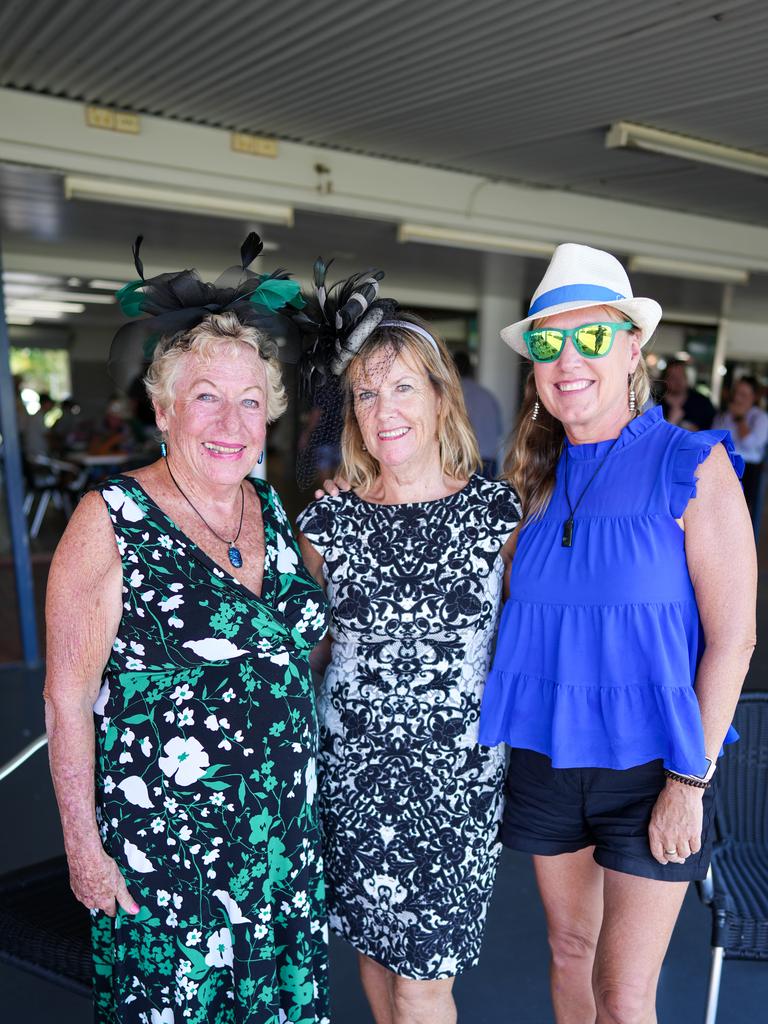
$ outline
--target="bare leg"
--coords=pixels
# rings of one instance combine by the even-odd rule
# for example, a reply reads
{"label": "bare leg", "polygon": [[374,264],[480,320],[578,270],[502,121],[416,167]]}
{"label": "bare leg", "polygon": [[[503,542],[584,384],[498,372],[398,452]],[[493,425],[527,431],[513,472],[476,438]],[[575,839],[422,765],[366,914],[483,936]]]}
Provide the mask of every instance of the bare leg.
{"label": "bare leg", "polygon": [[457,1012],[452,993],[454,978],[435,980],[416,980],[395,976],[394,993],[394,1024],[456,1024]]}
{"label": "bare leg", "polygon": [[358,951],[358,965],[362,984],[374,1018],[375,1024],[394,1024],[394,992],[395,974],[381,964]]}
{"label": "bare leg", "polygon": [[551,956],[550,976],[553,1005],[557,1024],[590,1024],[595,1021],[596,1011],[592,985],[593,963],[603,915],[603,889],[604,871],[593,859],[593,846],[579,851],[553,856],[534,856],[533,860],[538,884],[546,915]]}
{"label": "bare leg", "polygon": [[603,924],[595,956],[594,987],[597,1009],[597,1024],[656,1024],[655,1000],[660,969],[689,883],[660,881],[638,877],[605,869]]}

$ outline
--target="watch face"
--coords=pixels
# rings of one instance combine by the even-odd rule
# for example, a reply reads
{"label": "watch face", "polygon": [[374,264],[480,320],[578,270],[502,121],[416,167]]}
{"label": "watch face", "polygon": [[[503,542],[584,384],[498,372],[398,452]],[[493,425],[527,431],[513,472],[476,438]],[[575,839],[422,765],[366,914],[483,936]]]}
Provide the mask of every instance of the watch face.
{"label": "watch face", "polygon": [[713,764],[713,760],[706,758],[707,766],[704,772],[699,775],[695,776],[700,779],[706,781],[712,770]]}

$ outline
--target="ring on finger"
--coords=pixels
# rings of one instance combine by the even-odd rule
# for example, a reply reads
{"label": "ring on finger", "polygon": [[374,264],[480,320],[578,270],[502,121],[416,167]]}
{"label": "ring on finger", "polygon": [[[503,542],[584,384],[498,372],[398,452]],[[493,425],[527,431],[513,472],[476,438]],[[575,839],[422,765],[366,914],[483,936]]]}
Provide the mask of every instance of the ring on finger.
{"label": "ring on finger", "polygon": [[666,850],[666,849],[663,851],[665,855],[670,856],[676,856],[677,854],[677,849]]}

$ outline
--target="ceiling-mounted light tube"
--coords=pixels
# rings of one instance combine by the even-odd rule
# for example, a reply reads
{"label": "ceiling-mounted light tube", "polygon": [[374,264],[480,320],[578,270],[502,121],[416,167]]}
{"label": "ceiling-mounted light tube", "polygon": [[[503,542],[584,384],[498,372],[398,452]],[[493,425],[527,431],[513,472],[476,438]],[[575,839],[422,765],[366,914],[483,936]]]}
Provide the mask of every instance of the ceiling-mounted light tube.
{"label": "ceiling-mounted light tube", "polygon": [[51,315],[56,316],[64,314],[79,314],[85,312],[85,304],[76,302],[54,301],[18,298],[13,298],[8,300],[8,313],[35,316],[44,316]]}
{"label": "ceiling-mounted light tube", "polygon": [[764,176],[768,176],[768,155],[638,124],[621,121],[613,124],[605,135],[606,148],[633,148],[717,166],[740,172]]}
{"label": "ceiling-mounted light tube", "polygon": [[66,199],[79,199],[115,203],[124,205],[155,208],[173,211],[207,215],[242,220],[280,224],[293,227],[294,215],[292,206],[253,201],[229,196],[189,191],[168,187],[160,187],[113,179],[67,175],[64,180],[64,190]]}
{"label": "ceiling-mounted light tube", "polygon": [[399,225],[397,237],[399,242],[415,242],[484,251],[505,252],[511,254],[550,257],[554,250],[554,245],[549,243],[515,238],[470,230],[404,222]]}
{"label": "ceiling-mounted light tube", "polygon": [[630,257],[629,264],[629,272],[646,272],[679,277],[744,285],[749,283],[749,271],[731,267],[676,260],[671,258],[638,255]]}

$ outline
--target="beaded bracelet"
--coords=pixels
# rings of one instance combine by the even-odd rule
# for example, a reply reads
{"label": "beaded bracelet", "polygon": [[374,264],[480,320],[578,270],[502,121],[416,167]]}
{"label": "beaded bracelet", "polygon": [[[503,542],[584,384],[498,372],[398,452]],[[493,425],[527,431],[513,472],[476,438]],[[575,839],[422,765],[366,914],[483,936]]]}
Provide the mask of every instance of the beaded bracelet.
{"label": "beaded bracelet", "polygon": [[680,774],[666,768],[664,771],[665,776],[675,781],[695,788],[704,789],[709,788],[710,783],[697,778]]}

